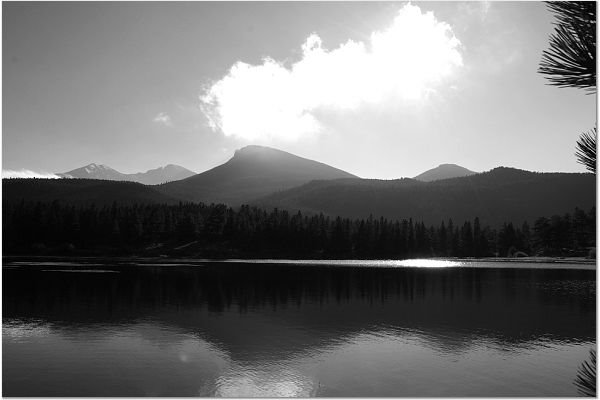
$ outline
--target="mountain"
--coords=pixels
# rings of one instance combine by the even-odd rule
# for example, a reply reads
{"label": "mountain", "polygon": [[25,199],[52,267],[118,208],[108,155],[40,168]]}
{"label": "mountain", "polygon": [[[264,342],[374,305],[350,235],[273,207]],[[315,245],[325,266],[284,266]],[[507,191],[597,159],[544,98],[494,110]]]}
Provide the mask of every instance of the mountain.
{"label": "mountain", "polygon": [[126,180],[127,175],[119,172],[103,164],[98,164],[92,163],[82,167],[67,172],[61,173],[57,173],[56,175],[66,178],[93,179],[109,180],[124,181]]}
{"label": "mountain", "polygon": [[179,198],[189,201],[209,203],[224,203],[232,206],[236,206],[275,192],[284,190],[316,180],[327,180],[345,178],[356,178],[356,176],[325,164],[307,159],[279,150],[267,147],[251,145],[236,151],[233,157],[225,163],[210,170],[179,181],[171,182],[158,186],[158,190],[172,197]]}
{"label": "mountain", "polygon": [[148,185],[154,185],[172,181],[175,181],[187,178],[196,174],[196,173],[178,165],[168,164],[168,165],[147,171],[144,173],[128,174],[132,181]]}
{"label": "mountain", "polygon": [[428,170],[413,178],[413,179],[424,182],[428,182],[445,179],[467,176],[472,175],[477,173],[467,169],[461,166],[454,164],[440,164],[438,167]]}
{"label": "mountain", "polygon": [[92,163],[83,167],[62,173],[55,174],[65,178],[94,179],[137,182],[148,185],[154,185],[186,178],[196,174],[194,172],[180,166],[172,164],[143,172],[131,174],[125,174],[105,165]]}
{"label": "mountain", "polygon": [[100,207],[110,205],[114,202],[121,204],[147,203],[154,204],[174,204],[179,201],[155,190],[155,188],[135,182],[92,179],[2,179],[2,196],[3,204],[13,204],[23,201],[39,202],[57,201],[69,204],[79,205],[92,203]]}
{"label": "mountain", "polygon": [[464,177],[428,182],[423,182],[406,178],[397,180],[345,179],[330,181],[316,181],[294,188],[267,196],[254,202],[257,206],[315,213],[354,218],[382,217],[390,219],[412,219],[436,225],[451,218],[456,224],[479,217],[482,223],[497,227],[504,222],[520,223],[524,221],[532,222],[539,217],[571,213],[575,207],[587,210],[595,206],[596,181],[594,174],[564,173],[537,173],[505,167],[500,167],[487,172]]}

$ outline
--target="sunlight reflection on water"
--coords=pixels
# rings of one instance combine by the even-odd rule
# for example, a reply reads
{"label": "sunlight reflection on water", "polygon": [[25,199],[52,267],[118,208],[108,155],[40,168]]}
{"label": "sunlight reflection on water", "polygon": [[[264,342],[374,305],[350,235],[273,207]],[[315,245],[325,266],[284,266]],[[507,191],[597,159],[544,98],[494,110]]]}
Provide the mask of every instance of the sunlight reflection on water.
{"label": "sunlight reflection on water", "polygon": [[408,260],[403,260],[395,261],[393,265],[408,267],[438,268],[453,267],[459,267],[464,265],[464,263],[456,261],[442,260],[416,259],[410,259]]}
{"label": "sunlight reflection on water", "polygon": [[33,319],[22,321],[17,320],[11,321],[3,321],[2,333],[3,337],[10,338],[17,340],[23,338],[33,337],[36,336],[41,337],[47,335],[51,332],[51,325],[42,321]]}
{"label": "sunlight reflection on water", "polygon": [[384,267],[405,267],[428,268],[434,268],[457,267],[468,266],[466,262],[437,259],[417,259],[395,260],[306,260],[265,259],[230,259],[225,262],[232,263],[263,264],[281,264],[304,265],[331,266],[345,266]]}

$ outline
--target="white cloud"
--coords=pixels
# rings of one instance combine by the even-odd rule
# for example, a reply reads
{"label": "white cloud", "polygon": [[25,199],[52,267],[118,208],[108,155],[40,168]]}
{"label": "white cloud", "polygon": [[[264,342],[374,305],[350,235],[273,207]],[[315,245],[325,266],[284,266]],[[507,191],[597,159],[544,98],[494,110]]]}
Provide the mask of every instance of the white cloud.
{"label": "white cloud", "polygon": [[318,34],[312,33],[302,46],[302,58],[289,66],[268,57],[259,66],[238,62],[232,66],[227,75],[207,88],[200,98],[202,110],[208,118],[210,127],[228,136],[233,136],[250,141],[275,139],[292,141],[319,133],[324,128],[318,117],[318,111],[356,111],[364,105],[386,107],[403,102],[423,101],[457,68],[462,66],[461,45],[448,24],[437,20],[432,12],[422,13],[418,6],[407,4],[398,13],[390,27],[372,33],[367,43],[349,40],[334,50],[326,50]]}
{"label": "white cloud", "polygon": [[52,173],[42,172],[38,172],[25,169],[17,170],[6,170],[2,169],[2,179],[9,178],[37,178],[58,179],[62,177]]}
{"label": "white cloud", "polygon": [[159,123],[164,125],[167,126],[172,126],[172,122],[171,118],[168,114],[164,112],[161,112],[155,116],[153,120],[153,122]]}

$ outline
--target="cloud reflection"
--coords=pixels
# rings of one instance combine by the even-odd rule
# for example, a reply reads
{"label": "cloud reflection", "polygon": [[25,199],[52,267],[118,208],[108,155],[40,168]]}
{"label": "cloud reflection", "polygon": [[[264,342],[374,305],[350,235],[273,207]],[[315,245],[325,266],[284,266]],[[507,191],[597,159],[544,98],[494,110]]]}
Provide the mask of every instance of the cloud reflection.
{"label": "cloud reflection", "polygon": [[294,371],[287,369],[281,369],[280,366],[274,365],[278,370],[269,369],[255,369],[251,366],[238,365],[217,379],[214,397],[310,397],[315,396],[318,388],[318,383],[298,371]]}

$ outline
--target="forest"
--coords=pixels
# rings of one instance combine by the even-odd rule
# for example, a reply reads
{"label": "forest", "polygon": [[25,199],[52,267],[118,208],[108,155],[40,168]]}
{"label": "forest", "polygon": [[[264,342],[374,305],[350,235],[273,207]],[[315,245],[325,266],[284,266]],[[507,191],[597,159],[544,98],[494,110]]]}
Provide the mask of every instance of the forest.
{"label": "forest", "polygon": [[405,220],[390,220],[382,218],[353,219],[296,213],[275,209],[270,211],[245,205],[235,209],[219,204],[206,205],[201,203],[153,204],[71,205],[59,202],[32,202],[22,201],[3,206],[3,246],[5,255],[36,254],[179,256],[218,258],[246,257],[251,258],[363,258],[379,259],[425,257],[505,257],[528,256],[588,256],[595,245],[595,208],[585,211],[577,208],[570,214],[538,218],[531,227],[527,222],[517,224],[508,221],[497,228],[481,225],[478,217],[471,221],[442,221],[435,226],[411,219]]}

